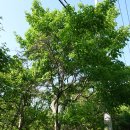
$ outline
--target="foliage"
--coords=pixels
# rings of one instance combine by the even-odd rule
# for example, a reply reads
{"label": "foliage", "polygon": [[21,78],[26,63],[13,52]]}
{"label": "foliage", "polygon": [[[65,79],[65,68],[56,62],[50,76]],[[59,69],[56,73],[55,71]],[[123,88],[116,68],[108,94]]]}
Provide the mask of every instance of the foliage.
{"label": "foliage", "polygon": [[62,123],[64,127],[62,128],[65,129],[71,130],[76,129],[80,129],[84,130],[89,129],[102,129],[104,128],[103,119],[103,115],[105,110],[106,110],[102,103],[99,100],[96,96],[96,94],[95,94],[90,98],[92,99],[84,100],[83,99],[78,102],[76,102],[70,105],[69,106],[65,111],[64,114],[64,116],[60,115],[62,116]]}
{"label": "foliage", "polygon": [[118,110],[115,114],[114,118],[114,122],[113,125],[115,130],[118,129],[116,130],[121,130],[126,129],[124,130],[129,130],[130,126],[130,110],[129,106],[121,105],[123,106],[120,106]]}
{"label": "foliage", "polygon": [[[6,129],[20,129],[18,130],[27,129],[42,129],[49,130],[54,128],[55,130],[66,129],[70,130],[75,129],[103,129],[102,120],[104,112],[108,112],[112,115],[118,107],[123,104],[130,104],[129,100],[130,96],[130,84],[129,80],[130,76],[130,68],[126,66],[123,62],[119,61],[118,58],[122,53],[122,48],[125,47],[130,35],[129,27],[121,27],[116,29],[117,24],[114,19],[119,15],[114,5],[115,1],[106,0],[99,4],[95,7],[87,5],[79,4],[78,11],[69,5],[64,9],[51,11],[48,9],[45,10],[39,2],[36,0],[33,3],[30,13],[26,13],[26,19],[30,26],[30,27],[25,34],[25,39],[16,34],[16,38],[20,45],[24,49],[24,53],[22,57],[15,56],[11,58],[11,63],[9,63],[7,68],[9,68],[5,76],[1,71],[0,81],[2,79],[4,84],[1,88],[1,95],[0,99],[1,107],[0,112],[1,110],[0,124],[3,130]],[[1,68],[5,68],[5,65],[9,58],[8,59],[5,52],[2,48],[1,54],[2,58]],[[28,66],[29,61],[32,65]],[[6,58],[2,57],[6,56]]]}
{"label": "foliage", "polygon": [[[126,90],[128,92],[127,99],[130,97],[129,92],[129,82],[128,82],[129,71],[121,61],[118,61],[118,56],[121,56],[121,49],[125,46],[127,41],[129,37],[129,27],[120,27],[119,29],[115,29],[117,24],[114,19],[119,15],[113,3],[107,0],[99,4],[95,7],[81,4],[79,5],[79,9],[77,12],[72,6],[67,6],[67,8],[60,11],[56,10],[52,11],[46,10],[43,9],[39,2],[34,1],[31,13],[26,13],[27,20],[30,25],[29,29],[26,33],[24,39],[17,35],[17,41],[20,43],[21,47],[25,49],[25,55],[28,59],[33,61],[33,69],[39,83],[39,85],[45,88],[44,94],[47,98],[47,104],[53,107],[52,111],[55,116],[55,122],[58,127],[54,129],[60,129],[60,127],[62,120],[59,123],[58,110],[60,105],[62,114],[63,114],[70,102],[77,101],[81,99],[78,97],[89,97],[89,92],[88,94],[84,93],[93,87],[98,97],[105,106],[107,110],[109,110],[123,103],[130,103],[126,101],[125,94]],[[119,94],[123,95],[119,101]],[[107,100],[108,97],[111,100]],[[107,108],[108,104],[110,107]]]}

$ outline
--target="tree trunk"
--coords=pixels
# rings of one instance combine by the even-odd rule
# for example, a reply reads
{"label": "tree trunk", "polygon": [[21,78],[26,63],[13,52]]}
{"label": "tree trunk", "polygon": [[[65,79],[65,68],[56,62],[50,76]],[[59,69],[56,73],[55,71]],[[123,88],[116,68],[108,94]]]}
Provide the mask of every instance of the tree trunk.
{"label": "tree trunk", "polygon": [[18,121],[19,119],[18,124],[18,130],[22,130],[24,126],[24,102],[21,98],[20,110],[19,114],[19,118]]}
{"label": "tree trunk", "polygon": [[23,112],[22,110],[19,116],[18,126],[18,130],[22,130],[24,125],[24,121]]}
{"label": "tree trunk", "polygon": [[60,130],[59,115],[57,114],[59,114],[58,111],[58,100],[57,98],[55,106],[56,110],[55,117],[55,129],[53,130]]}
{"label": "tree trunk", "polygon": [[58,102],[58,98],[57,97],[55,98],[54,99],[51,104],[51,108],[53,113],[55,117],[54,128],[54,130],[60,130],[60,126],[58,114],[59,114],[58,109],[58,105],[59,107]]}
{"label": "tree trunk", "polygon": [[22,118],[20,113],[18,124],[18,130],[21,130],[22,128]]}

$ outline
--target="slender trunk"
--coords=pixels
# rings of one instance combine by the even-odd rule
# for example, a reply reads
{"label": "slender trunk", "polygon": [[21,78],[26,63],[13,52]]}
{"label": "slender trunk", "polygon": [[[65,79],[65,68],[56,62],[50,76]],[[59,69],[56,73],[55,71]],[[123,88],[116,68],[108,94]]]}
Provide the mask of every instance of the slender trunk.
{"label": "slender trunk", "polygon": [[57,98],[55,105],[56,112],[55,115],[55,126],[54,130],[60,130],[59,115],[57,114],[59,114],[58,111],[58,100]]}
{"label": "slender trunk", "polygon": [[24,100],[23,102],[22,100],[21,105],[19,116],[18,126],[18,130],[22,130],[24,125]]}
{"label": "slender trunk", "polygon": [[55,117],[54,120],[55,118],[54,125],[54,130],[60,130],[59,116],[58,115],[59,113],[58,108],[59,104],[58,103],[59,101],[57,97],[54,97],[56,98],[52,101],[51,106],[52,111]]}
{"label": "slender trunk", "polygon": [[24,125],[23,112],[21,112],[19,116],[18,126],[18,130],[22,130]]}
{"label": "slender trunk", "polygon": [[22,118],[20,113],[19,117],[18,126],[18,130],[21,130],[22,128]]}

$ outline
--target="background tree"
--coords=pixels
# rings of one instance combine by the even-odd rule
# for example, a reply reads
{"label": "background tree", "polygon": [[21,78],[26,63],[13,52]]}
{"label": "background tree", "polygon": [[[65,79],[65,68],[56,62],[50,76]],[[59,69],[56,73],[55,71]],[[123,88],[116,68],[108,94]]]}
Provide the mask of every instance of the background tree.
{"label": "background tree", "polygon": [[6,44],[2,44],[2,46],[0,46],[0,105],[1,103],[0,110],[0,129],[4,130],[11,129],[9,130],[16,129],[20,129],[18,130],[27,129],[43,129],[43,128],[47,129],[51,129],[51,128],[50,124],[46,121],[50,120],[51,122],[51,119],[45,118],[47,119],[44,118],[48,112],[45,108],[43,103],[44,102],[40,103],[40,98],[41,98],[39,90],[35,87],[37,87],[37,82],[32,70],[29,68],[28,61],[24,58],[26,57],[20,57],[21,54],[17,54],[20,56],[13,55],[15,56],[11,56],[8,54],[9,50],[10,49],[6,48]]}

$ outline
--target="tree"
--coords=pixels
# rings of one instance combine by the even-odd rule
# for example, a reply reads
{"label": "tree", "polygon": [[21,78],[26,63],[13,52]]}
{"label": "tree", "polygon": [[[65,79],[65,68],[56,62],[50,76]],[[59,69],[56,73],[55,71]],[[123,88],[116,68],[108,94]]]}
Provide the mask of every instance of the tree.
{"label": "tree", "polygon": [[[11,61],[12,63],[12,58],[8,55],[8,51],[9,51],[7,47],[6,48],[6,44],[1,44],[0,49],[0,102],[1,106],[0,107],[0,127],[3,128],[3,123],[1,122],[5,122],[4,118],[2,117],[4,117],[4,113],[6,113],[8,108],[6,104],[4,99],[3,98],[3,97],[6,92],[8,88],[9,87],[7,87],[9,83],[8,76],[9,78],[8,74],[10,69]],[[3,30],[2,27],[0,27],[0,31]],[[6,123],[8,124],[8,120]],[[0,18],[1,20],[1,16]],[[8,116],[7,114],[6,116]]]}
{"label": "tree", "polygon": [[118,110],[114,113],[114,117],[113,121],[114,119],[113,125],[113,129],[120,130],[124,130],[122,129],[129,130],[130,126],[130,110],[129,106],[128,106],[123,105],[118,108]]}
{"label": "tree", "polygon": [[24,56],[20,57],[21,54],[17,54],[20,56],[13,55],[15,56],[11,56],[8,54],[9,50],[6,46],[6,44],[3,44],[0,48],[0,105],[0,129],[5,130],[9,129],[12,130],[16,129],[20,130],[25,129],[41,129],[45,128],[51,129],[51,127],[48,127],[47,123],[47,119],[51,121],[52,120],[47,118],[45,119],[42,118],[45,117],[48,112],[47,110],[43,111],[43,103],[41,106],[40,102],[35,101],[35,98],[38,98],[40,101],[40,94],[39,90],[35,87],[37,83],[31,69],[30,69],[28,65],[28,61],[27,61]]}
{"label": "tree", "polygon": [[43,127],[37,124],[40,124],[40,121],[44,122],[47,120],[40,119],[41,117],[46,115],[47,111],[43,111],[43,108],[41,111],[41,108],[34,103],[33,102],[33,101],[38,94],[39,94],[35,87],[37,83],[34,76],[33,78],[33,75],[31,69],[25,67],[25,60],[21,59],[20,57],[14,56],[10,59],[12,59],[12,62],[9,67],[8,72],[7,70],[6,74],[2,75],[3,79],[3,84],[1,84],[1,89],[0,104],[1,102],[0,112],[1,116],[0,117],[0,123],[1,127],[3,130],[10,129],[10,130],[15,129],[21,130],[26,129],[35,129],[37,125],[38,126],[37,128]]}
{"label": "tree", "polygon": [[[5,43],[1,43],[0,46],[0,72],[5,72],[7,70],[9,61],[10,61],[10,56],[6,53],[9,51],[8,48],[7,48]],[[0,22],[0,31],[3,31],[2,23]],[[2,17],[0,17],[0,21],[2,19]]]}
{"label": "tree", "polygon": [[[73,102],[80,102],[81,98],[88,99],[92,95],[96,93],[97,97],[102,101],[107,110],[118,106],[123,103],[127,103],[125,96],[126,89],[129,91],[129,77],[130,71],[122,62],[118,60],[118,57],[121,56],[121,50],[126,44],[130,35],[129,31],[129,27],[121,27],[118,29],[115,28],[117,24],[114,19],[119,15],[114,5],[115,1],[106,0],[99,4],[95,7],[81,4],[79,6],[79,10],[77,11],[72,7],[68,5],[66,8],[60,11],[56,10],[52,11],[46,10],[45,11],[39,2],[35,0],[31,9],[32,13],[26,13],[26,17],[30,27],[25,34],[25,39],[17,35],[17,40],[25,51],[24,54],[33,64],[32,69],[38,83],[35,87],[40,86],[42,87],[43,102],[52,110],[54,123],[54,129],[57,130],[63,129],[61,115],[62,117],[71,103],[73,107]],[[118,102],[119,93],[123,94],[123,95]],[[108,103],[111,107],[107,108]],[[93,91],[90,95],[91,88]],[[130,98],[129,92],[127,97]],[[109,100],[112,98],[114,100]]]}

